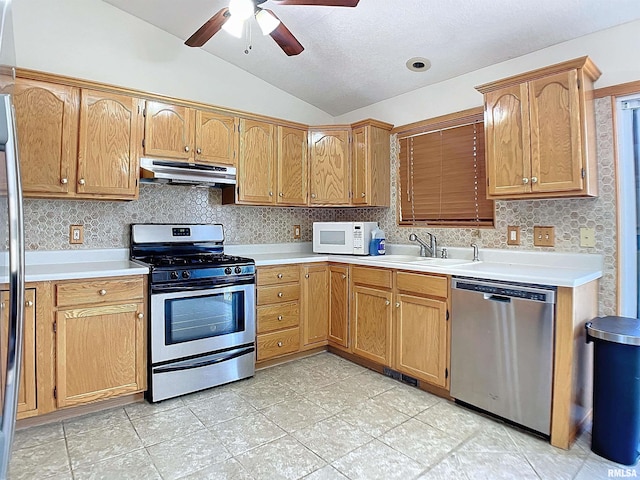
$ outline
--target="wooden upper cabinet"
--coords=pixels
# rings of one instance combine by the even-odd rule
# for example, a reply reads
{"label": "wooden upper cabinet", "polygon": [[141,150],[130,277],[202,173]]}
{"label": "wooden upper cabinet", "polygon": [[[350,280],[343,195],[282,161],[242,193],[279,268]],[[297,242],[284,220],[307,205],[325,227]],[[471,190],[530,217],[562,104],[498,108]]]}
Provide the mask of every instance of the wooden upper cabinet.
{"label": "wooden upper cabinet", "polygon": [[93,194],[107,197],[126,198],[136,198],[138,193],[139,155],[143,123],[141,100],[128,96],[82,89],[81,95],[80,122],[77,173],[77,194]]}
{"label": "wooden upper cabinet", "polygon": [[74,192],[77,147],[79,96],[79,89],[63,85],[17,78],[14,89],[14,100],[23,192],[26,197],[54,193],[64,196],[69,192]]}
{"label": "wooden upper cabinet", "polygon": [[277,147],[277,194],[276,203],[283,205],[307,205],[307,152],[308,148],[307,143],[307,131],[290,127],[278,126],[277,129],[278,140]]}
{"label": "wooden upper cabinet", "polygon": [[349,143],[350,135],[350,129],[322,129],[320,130],[310,130],[309,136],[310,146],[310,204],[346,205],[350,203],[350,147]]}
{"label": "wooden upper cabinet", "polygon": [[191,108],[151,101],[147,101],[145,109],[144,148],[144,155],[162,158],[168,158],[187,161],[193,157],[194,142],[193,135],[194,112]]}
{"label": "wooden upper cabinet", "polygon": [[197,163],[205,163],[234,165],[237,148],[237,118],[208,111],[195,110],[195,153],[194,158]]}
{"label": "wooden upper cabinet", "polygon": [[351,201],[352,205],[385,206],[390,206],[390,130],[393,126],[372,120],[367,120],[351,126],[352,128],[351,186],[352,196]]}
{"label": "wooden upper cabinet", "polygon": [[155,157],[193,163],[234,165],[237,148],[237,118],[211,111],[203,110],[151,101],[147,101],[145,111],[144,152],[145,156]]}
{"label": "wooden upper cabinet", "polygon": [[237,199],[239,203],[251,203],[264,205],[275,203],[276,163],[276,150],[275,125],[254,120],[240,119],[240,141],[237,183]]}
{"label": "wooden upper cabinet", "polygon": [[486,155],[488,183],[488,198],[537,198],[571,196],[597,196],[597,163],[595,155],[595,118],[592,94],[593,82],[599,78],[600,72],[587,56],[477,87],[485,96],[485,121]]}

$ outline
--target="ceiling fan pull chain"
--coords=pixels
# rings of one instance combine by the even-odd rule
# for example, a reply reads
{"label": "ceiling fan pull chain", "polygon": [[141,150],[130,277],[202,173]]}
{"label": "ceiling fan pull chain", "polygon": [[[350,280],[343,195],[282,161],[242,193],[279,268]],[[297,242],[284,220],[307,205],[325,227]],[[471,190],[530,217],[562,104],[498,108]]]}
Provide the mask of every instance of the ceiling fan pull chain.
{"label": "ceiling fan pull chain", "polygon": [[247,21],[245,23],[247,43],[244,53],[248,55],[250,52],[252,48],[252,35],[251,22]]}

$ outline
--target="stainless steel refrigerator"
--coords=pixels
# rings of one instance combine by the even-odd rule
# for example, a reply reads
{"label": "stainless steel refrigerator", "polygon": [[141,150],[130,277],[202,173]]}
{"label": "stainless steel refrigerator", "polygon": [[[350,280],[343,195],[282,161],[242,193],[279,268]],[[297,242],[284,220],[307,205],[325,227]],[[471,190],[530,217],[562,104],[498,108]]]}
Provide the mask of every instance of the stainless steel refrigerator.
{"label": "stainless steel refrigerator", "polygon": [[11,0],[0,0],[0,237],[2,249],[0,284],[9,290],[8,301],[0,304],[2,311],[1,319],[8,324],[1,325],[0,360],[0,479],[4,480],[7,476],[15,425],[21,365],[24,316],[24,237],[21,188],[15,127],[15,117],[11,94],[15,78],[15,53],[11,12]]}

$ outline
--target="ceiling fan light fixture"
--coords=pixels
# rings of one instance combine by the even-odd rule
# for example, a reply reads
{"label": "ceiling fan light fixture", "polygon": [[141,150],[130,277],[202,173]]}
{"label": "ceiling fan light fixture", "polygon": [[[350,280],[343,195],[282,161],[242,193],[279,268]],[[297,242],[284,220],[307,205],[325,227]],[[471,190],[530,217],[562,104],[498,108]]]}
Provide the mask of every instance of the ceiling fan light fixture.
{"label": "ceiling fan light fixture", "polygon": [[267,35],[274,31],[278,26],[281,23],[280,20],[275,17],[267,11],[262,9],[259,9],[255,16],[257,22],[263,34],[263,35]]}
{"label": "ceiling fan light fixture", "polygon": [[235,17],[236,19],[244,21],[254,14],[255,6],[252,0],[230,0],[229,7],[229,11],[232,18]]}
{"label": "ceiling fan light fixture", "polygon": [[244,29],[244,19],[241,19],[235,16],[231,15],[227,21],[223,24],[222,29],[231,35],[237,38],[242,38],[243,33]]}

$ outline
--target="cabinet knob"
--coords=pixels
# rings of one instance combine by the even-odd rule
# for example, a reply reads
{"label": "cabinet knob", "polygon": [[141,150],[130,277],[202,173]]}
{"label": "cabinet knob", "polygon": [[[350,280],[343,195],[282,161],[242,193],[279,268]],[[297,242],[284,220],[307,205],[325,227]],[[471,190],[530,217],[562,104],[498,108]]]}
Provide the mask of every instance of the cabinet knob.
{"label": "cabinet knob", "polygon": [[33,301],[29,301],[31,300],[27,301],[26,300],[25,305],[27,307],[32,307],[33,305]]}
{"label": "cabinet knob", "polygon": [[311,198],[315,199],[316,197],[317,196],[313,193],[311,193]]}
{"label": "cabinet knob", "polygon": [[388,300],[386,300],[385,303],[385,305],[389,306],[391,302]]}
{"label": "cabinet knob", "polygon": [[282,296],[283,298],[283,292],[278,292],[278,295],[277,296],[281,298]]}
{"label": "cabinet knob", "polygon": [[342,279],[346,279],[347,278],[345,274],[342,274]]}
{"label": "cabinet knob", "polygon": [[527,178],[523,178],[522,180],[523,184],[527,184],[529,183],[529,179]]}
{"label": "cabinet knob", "polygon": [[283,345],[282,341],[279,341],[277,344],[278,347],[282,347]]}
{"label": "cabinet knob", "polygon": [[277,318],[278,321],[282,321],[283,320],[283,316],[281,315],[280,314]]}
{"label": "cabinet knob", "polygon": [[279,197],[284,197],[284,196],[283,192],[279,192]]}
{"label": "cabinet knob", "polygon": [[190,151],[190,147],[189,146],[185,146],[184,149],[185,152],[189,152]]}
{"label": "cabinet knob", "polygon": [[138,313],[137,316],[138,319],[142,319],[144,318],[144,314],[142,313]]}
{"label": "cabinet knob", "polygon": [[98,293],[102,296],[106,295],[107,293],[108,292],[104,289],[100,289]]}
{"label": "cabinet knob", "polygon": [[63,178],[59,181],[62,182],[60,183],[64,185],[68,183],[68,179],[67,178]]}
{"label": "cabinet knob", "polygon": [[396,302],[395,304],[396,308],[399,308],[400,306],[400,302]]}
{"label": "cabinet knob", "polygon": [[538,178],[535,176],[534,175],[531,179],[531,183],[534,184],[538,182]]}
{"label": "cabinet knob", "polygon": [[278,273],[277,275],[277,279],[278,277],[279,279],[283,278],[283,274],[282,273]]}
{"label": "cabinet knob", "polygon": [[271,191],[269,191],[269,195],[270,197],[273,196],[273,192]]}
{"label": "cabinet knob", "polygon": [[86,182],[85,181],[82,177],[81,179],[79,179],[78,183],[81,185],[85,185]]}
{"label": "cabinet knob", "polygon": [[202,152],[201,148],[197,148],[196,151],[197,154],[201,154]]}
{"label": "cabinet knob", "polygon": [[309,274],[305,274],[305,278],[309,278]]}
{"label": "cabinet knob", "polygon": [[362,198],[365,198],[366,196],[367,195],[363,192],[361,195]]}

